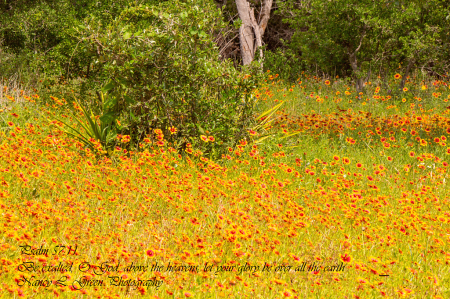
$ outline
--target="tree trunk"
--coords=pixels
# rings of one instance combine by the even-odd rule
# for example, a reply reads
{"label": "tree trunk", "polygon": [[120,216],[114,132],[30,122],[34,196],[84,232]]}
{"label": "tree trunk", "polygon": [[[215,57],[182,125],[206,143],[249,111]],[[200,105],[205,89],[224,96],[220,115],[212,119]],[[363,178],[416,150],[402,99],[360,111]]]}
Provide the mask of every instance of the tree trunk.
{"label": "tree trunk", "polygon": [[354,74],[355,74],[356,78],[355,77],[356,89],[358,93],[362,91],[364,84],[363,79],[361,76],[359,68],[357,63],[356,52],[349,54],[349,61]]}
{"label": "tree trunk", "polygon": [[414,58],[410,58],[412,59],[409,59],[407,67],[402,79],[400,86],[400,90],[403,90],[404,87],[406,82],[407,76],[408,76],[415,61]]}
{"label": "tree trunk", "polygon": [[267,26],[273,1],[274,0],[263,0],[259,24],[256,21],[254,13],[254,8],[251,8],[247,0],[236,0],[237,10],[242,23],[239,31],[240,45],[243,64],[246,65],[250,64],[254,59],[255,53],[258,48],[260,48],[261,59],[263,57],[262,46],[262,37]]}
{"label": "tree trunk", "polygon": [[[363,39],[364,39],[366,32],[366,26],[364,26],[363,30],[360,36],[360,41],[358,47],[353,51],[351,51],[350,46],[347,46],[347,52],[352,70],[355,76],[356,89],[359,94],[364,88],[364,79],[361,73],[361,71],[358,65],[357,58],[357,54],[358,52],[361,48]],[[369,77],[370,75],[370,70],[369,72]]]}

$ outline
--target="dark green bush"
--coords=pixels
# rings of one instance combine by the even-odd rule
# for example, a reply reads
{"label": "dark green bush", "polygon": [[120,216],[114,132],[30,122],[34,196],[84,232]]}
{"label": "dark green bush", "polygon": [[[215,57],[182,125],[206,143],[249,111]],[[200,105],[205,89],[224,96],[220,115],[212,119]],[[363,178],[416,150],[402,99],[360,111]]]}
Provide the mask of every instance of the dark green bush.
{"label": "dark green bush", "polygon": [[317,69],[329,75],[352,76],[355,80],[357,88],[362,89],[364,81],[368,79],[370,74],[385,75],[384,69],[398,69],[399,64],[404,64],[399,71],[405,77],[416,68],[431,70],[442,74],[449,70],[448,59],[450,8],[449,1],[439,0],[383,1],[361,0],[335,0],[326,2],[319,0],[310,0],[304,1],[288,0],[280,3],[279,13],[285,16],[284,21],[290,25],[295,32],[288,44],[289,48],[297,53],[301,53],[301,58],[312,72]]}
{"label": "dark green bush", "polygon": [[[246,72],[238,72],[229,61],[221,62],[218,58],[218,51],[213,39],[214,34],[225,25],[220,20],[220,12],[212,1],[196,1],[194,6],[190,1],[171,1],[147,6],[141,5],[128,7],[114,20],[91,18],[77,28],[78,47],[74,57],[79,54],[92,62],[92,73],[97,74],[89,81],[98,85],[107,83],[103,88],[110,99],[107,104],[108,121],[120,119],[122,134],[130,134],[137,143],[155,128],[163,130],[169,142],[179,149],[183,149],[187,143],[198,144],[208,153],[218,153],[227,146],[246,136],[253,115],[253,98],[250,93],[258,80],[259,70],[254,66],[249,67]],[[204,143],[200,140],[199,135],[213,136],[216,140],[212,143]],[[177,133],[172,135],[169,131],[169,127],[176,127]]]}
{"label": "dark green bush", "polygon": [[[225,25],[213,0],[186,1],[132,1],[128,0],[82,1],[22,0],[17,2],[11,1],[0,7],[5,12],[0,18],[7,26],[0,30],[2,49],[8,53],[8,61],[1,62],[10,67],[8,73],[19,70],[26,81],[39,81],[43,100],[48,100],[50,95],[64,98],[70,102],[72,90],[85,107],[102,116],[101,120],[118,133],[131,135],[136,144],[156,128],[163,129],[167,140],[181,151],[188,143],[201,145],[204,151],[217,154],[227,146],[246,136],[247,128],[252,123],[253,99],[250,94],[258,79],[260,71],[255,65],[238,72],[229,61],[220,61],[214,37]],[[205,143],[198,139],[200,135],[213,136],[216,141]],[[106,103],[101,103],[99,90],[104,92]],[[177,129],[176,135],[169,132],[170,126]]]}
{"label": "dark green bush", "polygon": [[287,81],[292,82],[298,79],[302,71],[305,70],[305,66],[304,61],[301,60],[299,56],[294,53],[291,49],[287,49],[283,50],[280,48],[273,52],[269,51],[265,52],[264,63],[264,68],[266,71],[269,70],[274,74],[279,74],[280,78]]}

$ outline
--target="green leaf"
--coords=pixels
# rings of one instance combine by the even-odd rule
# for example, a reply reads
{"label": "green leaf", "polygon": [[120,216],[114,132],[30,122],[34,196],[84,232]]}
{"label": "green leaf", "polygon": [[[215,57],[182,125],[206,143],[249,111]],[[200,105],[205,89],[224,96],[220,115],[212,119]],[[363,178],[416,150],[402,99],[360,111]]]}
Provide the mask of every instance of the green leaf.
{"label": "green leaf", "polygon": [[130,111],[130,117],[132,120],[136,120],[137,119],[131,110]]}
{"label": "green leaf", "polygon": [[118,102],[117,97],[110,97],[104,105],[104,109],[107,110],[108,110],[114,107],[117,103]]}
{"label": "green leaf", "polygon": [[295,132],[284,136],[279,139],[281,140],[292,136],[302,133],[300,132]]}
{"label": "green leaf", "polygon": [[132,97],[125,95],[123,97],[128,104],[134,104],[135,102],[135,101]]}
{"label": "green leaf", "polygon": [[99,118],[102,123],[105,124],[110,124],[115,121],[116,117],[115,113],[111,112],[109,112],[104,114]]}
{"label": "green leaf", "polygon": [[[127,85],[128,83],[128,82],[125,78],[121,77],[117,77],[119,78],[116,78],[118,82],[119,82],[123,85]],[[130,61],[130,63],[131,63],[135,61]]]}
{"label": "green leaf", "polygon": [[201,126],[197,124],[197,127],[200,133],[204,135],[206,135],[204,130]]}
{"label": "green leaf", "polygon": [[111,81],[104,86],[101,91],[104,93],[105,93],[114,88],[115,84],[115,82],[111,80]]}
{"label": "green leaf", "polygon": [[130,38],[132,34],[131,32],[125,32],[123,36],[124,39],[126,40]]}

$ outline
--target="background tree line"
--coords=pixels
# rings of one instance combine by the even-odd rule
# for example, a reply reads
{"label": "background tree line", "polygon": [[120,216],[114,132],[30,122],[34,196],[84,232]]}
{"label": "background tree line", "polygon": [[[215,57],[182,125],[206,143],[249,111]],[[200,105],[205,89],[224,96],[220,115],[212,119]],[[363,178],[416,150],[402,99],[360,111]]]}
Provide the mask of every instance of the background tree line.
{"label": "background tree line", "polygon": [[[450,15],[450,2],[441,0],[415,1],[332,0],[328,1],[312,0],[276,0],[272,1],[262,0],[249,1],[245,0],[228,1],[224,0],[217,0],[225,16],[233,23],[241,24],[236,3],[246,2],[259,14],[256,19],[261,20],[268,2],[272,3],[270,18],[262,38],[265,51],[264,68],[278,72],[285,79],[295,80],[301,71],[332,77],[336,76],[352,78],[357,89],[362,90],[364,81],[375,75],[383,77],[399,68],[404,79],[415,69],[420,69],[430,75],[437,76],[445,76],[449,69]],[[225,57],[237,58],[231,50],[233,46],[236,52],[238,40],[234,39],[235,44],[222,52],[226,53]],[[236,37],[236,30],[231,36]]]}
{"label": "background tree line", "polygon": [[[215,43],[221,60],[231,58],[236,66],[249,63],[254,57],[258,59],[262,52],[256,50],[256,43],[264,49],[264,68],[280,72],[288,79],[296,77],[299,71],[308,71],[330,76],[353,77],[357,88],[369,73],[383,75],[402,64],[404,75],[418,68],[435,75],[444,75],[449,69],[450,15],[450,2],[443,0],[419,1],[385,0],[381,1],[365,0],[332,0],[328,1],[312,0],[222,0],[200,1],[184,1],[186,12],[194,14],[200,20],[214,9],[211,5],[214,1],[216,10],[213,30],[203,32]],[[90,18],[101,20],[102,24],[109,24],[128,8],[141,5],[157,6],[167,1],[141,0],[104,0],[100,1],[86,0],[2,0],[0,4],[0,34],[3,74],[7,74],[29,65],[32,60],[48,75],[49,70],[68,79],[82,75],[95,75],[95,69],[84,51],[74,51],[74,47],[83,37],[76,29]],[[177,11],[175,5],[167,4],[165,9]],[[251,58],[244,52],[249,43]],[[251,23],[251,16],[259,26]],[[10,60],[12,55],[21,59]],[[259,34],[254,33],[257,26]]]}

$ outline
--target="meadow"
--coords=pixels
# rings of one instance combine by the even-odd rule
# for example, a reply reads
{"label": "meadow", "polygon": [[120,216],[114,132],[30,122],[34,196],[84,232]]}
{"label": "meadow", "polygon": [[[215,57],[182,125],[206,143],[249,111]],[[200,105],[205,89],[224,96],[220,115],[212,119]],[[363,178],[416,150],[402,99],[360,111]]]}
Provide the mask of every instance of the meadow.
{"label": "meadow", "polygon": [[[400,75],[392,75],[385,85],[379,77],[367,83],[363,92],[357,93],[347,80],[336,78],[322,78],[301,74],[295,84],[287,84],[268,71],[266,83],[252,93],[258,100],[256,118],[268,118],[264,111],[281,104],[264,126],[250,131],[251,140],[242,140],[219,159],[211,161],[198,149],[188,146],[183,154],[170,147],[161,131],[157,130],[134,150],[127,150],[128,136],[120,136],[112,153],[107,156],[89,149],[63,132],[59,118],[76,125],[67,112],[69,103],[56,95],[43,101],[38,90],[26,92],[3,81],[1,85],[0,126],[0,232],[0,298],[223,298],[450,298],[450,209],[449,171],[450,155],[450,81],[422,77],[419,72],[407,79],[404,90],[398,90]],[[206,143],[215,142],[212,136],[198,136]]]}

